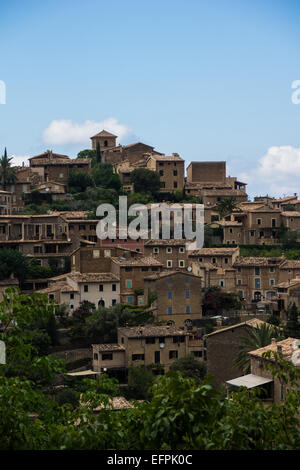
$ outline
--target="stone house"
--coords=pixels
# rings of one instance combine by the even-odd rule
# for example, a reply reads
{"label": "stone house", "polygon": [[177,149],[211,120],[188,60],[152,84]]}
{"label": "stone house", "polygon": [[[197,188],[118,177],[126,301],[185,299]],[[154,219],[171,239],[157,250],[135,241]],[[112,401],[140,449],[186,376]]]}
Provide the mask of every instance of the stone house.
{"label": "stone house", "polygon": [[280,274],[280,266],[283,260],[281,257],[240,257],[235,260],[233,267],[236,269],[236,289],[242,298],[246,299],[248,303],[255,302],[259,302],[262,300],[272,299],[276,294],[275,286],[278,282]]}
{"label": "stone house", "polygon": [[202,317],[202,285],[201,278],[188,272],[178,271],[164,271],[144,277],[145,293],[145,300],[149,302],[152,294],[156,296],[151,305],[158,320],[174,324],[177,327],[184,327],[192,326],[194,321]]}
{"label": "stone house", "polygon": [[[164,371],[167,372],[174,360],[184,357],[190,352],[189,343],[189,336],[192,336],[188,332],[173,326],[158,326],[151,325],[145,326],[118,328],[118,342],[115,344],[106,344],[92,345],[93,349],[93,370],[97,372],[104,372],[111,369],[128,369],[131,364],[137,367],[155,365],[155,364],[163,366]],[[198,349],[192,344],[190,349],[202,351],[203,348],[200,341]]]}
{"label": "stone house", "polygon": [[267,404],[284,402],[286,398],[286,394],[290,387],[290,384],[284,384],[278,377],[274,377],[272,371],[268,370],[266,364],[273,365],[276,370],[276,366],[274,357],[264,358],[263,354],[269,351],[282,354],[283,359],[289,362],[294,362],[293,354],[298,347],[297,345],[298,341],[294,338],[289,337],[288,339],[276,342],[274,338],[271,344],[265,347],[249,352],[251,363],[251,374],[246,375],[239,377],[234,380],[227,381],[227,385],[230,391],[238,390],[239,387],[243,386],[249,389],[259,387],[265,389],[266,393],[262,397],[263,402]]}
{"label": "stone house", "polygon": [[55,300],[55,303],[60,304],[67,304],[69,307],[69,312],[71,313],[78,308],[81,302],[86,301],[93,303],[96,307],[109,307],[120,303],[120,279],[112,273],[90,273],[86,274],[74,273],[71,273],[48,280],[50,284],[48,288],[38,291],[41,293],[47,293],[49,298]]}
{"label": "stone house", "polygon": [[234,363],[238,353],[242,338],[246,336],[251,329],[255,328],[259,325],[264,324],[261,320],[255,318],[250,320],[226,327],[217,330],[209,334],[205,335],[207,362],[207,370],[214,376],[214,383],[217,387],[224,385],[226,381],[238,377],[242,374],[242,371],[237,368]]}
{"label": "stone house", "polygon": [[147,162],[147,168],[158,173],[160,177],[160,192],[165,193],[173,193],[179,190],[183,190],[184,184],[184,161],[177,153],[173,153],[172,156],[159,155],[155,154],[151,154]]}
{"label": "stone house", "polygon": [[144,252],[145,256],[151,256],[153,257],[162,263],[163,267],[171,270],[178,269],[186,271],[190,265],[188,256],[189,252],[186,248],[187,240],[184,239],[180,240],[172,239],[168,240],[158,239],[151,239],[144,242]]}
{"label": "stone house", "polygon": [[9,191],[0,190],[0,215],[10,215],[12,212],[12,193]]}
{"label": "stone house", "polygon": [[210,263],[216,267],[225,268],[232,267],[239,256],[240,255],[240,251],[239,247],[230,248],[224,247],[219,248],[204,248],[197,250],[195,250],[189,253],[189,259],[192,261],[197,261],[200,263]]}
{"label": "stone house", "polygon": [[69,176],[73,172],[79,172],[90,173],[91,165],[91,159],[80,158],[72,159],[65,155],[57,154],[54,153],[50,150],[48,150],[42,154],[29,158],[30,168],[42,178],[42,182],[58,182],[67,185]]}

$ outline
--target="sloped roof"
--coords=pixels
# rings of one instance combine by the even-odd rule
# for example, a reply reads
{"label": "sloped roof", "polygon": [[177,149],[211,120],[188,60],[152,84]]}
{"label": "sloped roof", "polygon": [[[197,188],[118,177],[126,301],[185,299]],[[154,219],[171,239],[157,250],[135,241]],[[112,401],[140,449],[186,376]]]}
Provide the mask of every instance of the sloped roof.
{"label": "sloped roof", "polygon": [[184,336],[188,335],[187,331],[182,330],[173,326],[160,326],[150,325],[148,326],[126,327],[122,328],[118,328],[118,331],[123,335],[127,337],[133,338],[146,337],[153,337],[180,336]]}
{"label": "sloped roof", "polygon": [[91,137],[91,139],[95,137],[119,137],[115,135],[103,129],[103,130]]}
{"label": "sloped roof", "polygon": [[285,360],[291,360],[291,357],[293,353],[292,344],[297,340],[294,338],[289,337],[289,338],[277,342],[275,341],[273,342],[269,345],[249,352],[250,356],[255,356],[262,357],[263,353],[267,352],[268,351],[272,351],[277,352],[277,347],[281,345],[281,351]]}
{"label": "sloped roof", "polygon": [[257,318],[252,318],[254,319],[249,320],[233,325],[222,328],[219,329],[213,332],[206,335],[205,336],[205,337],[209,337],[234,329],[244,326],[247,326],[255,328],[261,325],[267,323]]}

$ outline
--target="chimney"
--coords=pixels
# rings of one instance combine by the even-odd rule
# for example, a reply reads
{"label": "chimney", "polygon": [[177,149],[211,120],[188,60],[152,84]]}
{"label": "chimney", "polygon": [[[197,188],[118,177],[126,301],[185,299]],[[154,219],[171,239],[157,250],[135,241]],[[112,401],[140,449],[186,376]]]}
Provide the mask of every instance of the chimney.
{"label": "chimney", "polygon": [[274,338],[272,338],[272,340],[271,344],[276,344],[276,339]]}

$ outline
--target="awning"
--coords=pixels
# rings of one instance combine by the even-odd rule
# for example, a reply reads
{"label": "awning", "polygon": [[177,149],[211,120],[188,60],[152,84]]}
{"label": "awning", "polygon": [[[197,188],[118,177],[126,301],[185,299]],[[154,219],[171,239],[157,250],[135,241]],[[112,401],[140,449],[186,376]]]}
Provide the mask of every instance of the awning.
{"label": "awning", "polygon": [[78,376],[95,375],[100,373],[95,371],[89,370],[83,370],[85,371],[71,372],[66,374],[66,375],[73,376]]}
{"label": "awning", "polygon": [[248,375],[241,376],[235,379],[230,380],[225,382],[227,383],[225,384],[232,386],[239,387],[243,386],[249,389],[273,382],[273,380],[268,378],[262,377],[252,374],[246,374]]}

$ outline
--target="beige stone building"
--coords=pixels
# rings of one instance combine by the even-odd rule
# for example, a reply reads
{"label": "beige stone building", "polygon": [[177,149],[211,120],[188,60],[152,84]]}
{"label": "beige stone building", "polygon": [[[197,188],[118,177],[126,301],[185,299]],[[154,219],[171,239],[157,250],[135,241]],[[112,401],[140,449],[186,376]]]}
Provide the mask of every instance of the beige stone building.
{"label": "beige stone building", "polygon": [[172,271],[164,271],[145,277],[144,281],[145,287],[145,298],[149,302],[151,295],[155,294],[155,299],[151,305],[155,315],[159,321],[163,321],[173,324],[177,327],[192,326],[196,320],[202,318],[202,283],[201,278],[188,272]]}
{"label": "beige stone building", "polygon": [[39,175],[43,182],[58,182],[67,185],[69,176],[73,172],[80,172],[89,173],[91,168],[91,159],[80,158],[72,159],[65,155],[57,154],[54,153],[50,150],[48,150],[42,154],[29,158],[30,166],[31,170]]}
{"label": "beige stone building", "polygon": [[155,154],[151,154],[147,161],[147,168],[158,173],[160,177],[160,192],[165,193],[173,193],[179,190],[182,191],[184,186],[184,161],[177,153],[173,153],[172,156],[159,155]]}
{"label": "beige stone building", "polygon": [[255,318],[250,320],[219,329],[205,336],[206,343],[207,365],[208,372],[212,374],[214,379],[214,384],[217,386],[225,385],[225,381],[239,377],[243,372],[235,366],[234,362],[238,354],[242,339],[254,328],[264,323],[260,320]]}
{"label": "beige stone building", "polygon": [[177,269],[186,271],[190,265],[188,256],[189,252],[186,248],[187,240],[181,239],[183,240],[170,239],[172,240],[160,240],[162,239],[154,240],[151,239],[144,242],[144,252],[145,256],[151,256],[158,260],[162,264],[164,268],[171,270]]}
{"label": "beige stone building", "polygon": [[58,305],[65,304],[69,306],[69,312],[71,313],[78,308],[81,302],[86,301],[93,303],[96,307],[110,307],[120,303],[120,279],[112,273],[90,273],[86,274],[74,273],[70,273],[56,278],[49,279],[49,287],[37,292],[48,294],[49,299],[53,299]]}
{"label": "beige stone building", "polygon": [[[167,372],[174,360],[184,357],[192,351],[197,352],[203,351],[203,343],[198,339],[198,347],[194,344],[195,340],[192,334],[173,326],[158,326],[150,325],[145,326],[118,328],[118,342],[115,344],[106,344],[92,345],[93,349],[93,370],[97,372],[102,372],[113,369],[128,369],[131,364],[137,367],[154,365],[163,366],[164,371]],[[191,337],[191,345],[189,348],[189,337]]]}
{"label": "beige stone building", "polygon": [[265,347],[249,352],[251,363],[251,373],[245,376],[241,376],[233,380],[227,381],[227,385],[230,391],[238,390],[239,387],[243,386],[249,389],[258,388],[263,388],[266,393],[260,398],[267,404],[285,402],[287,392],[291,387],[290,383],[285,384],[278,377],[274,377],[272,371],[267,369],[266,364],[272,365],[276,371],[276,364],[273,355],[269,358],[262,357],[264,353],[271,352],[282,354],[283,359],[289,362],[293,362],[293,353],[297,347],[296,343],[299,342],[294,338],[290,337],[284,340],[276,342],[274,338],[271,344]]}

